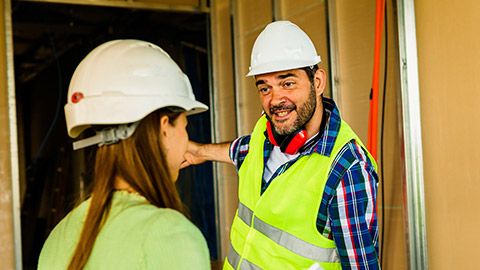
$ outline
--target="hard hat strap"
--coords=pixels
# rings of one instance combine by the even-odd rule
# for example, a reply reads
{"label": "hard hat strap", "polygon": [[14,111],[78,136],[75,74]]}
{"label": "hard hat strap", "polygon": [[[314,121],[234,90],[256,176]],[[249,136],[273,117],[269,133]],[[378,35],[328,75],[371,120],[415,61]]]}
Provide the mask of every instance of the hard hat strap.
{"label": "hard hat strap", "polygon": [[119,125],[115,127],[108,127],[96,132],[96,135],[82,140],[77,141],[73,143],[73,149],[75,150],[88,147],[97,144],[100,148],[100,146],[113,144],[118,142],[121,140],[129,138],[134,132],[140,121],[137,122],[126,124]]}

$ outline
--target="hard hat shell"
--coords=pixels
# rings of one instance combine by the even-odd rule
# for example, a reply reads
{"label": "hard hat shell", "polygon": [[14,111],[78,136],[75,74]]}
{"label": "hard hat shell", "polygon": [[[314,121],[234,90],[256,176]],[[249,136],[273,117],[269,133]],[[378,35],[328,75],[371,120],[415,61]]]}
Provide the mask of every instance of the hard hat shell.
{"label": "hard hat shell", "polygon": [[114,40],[105,43],[92,50],[78,66],[73,75],[68,89],[68,102],[65,106],[66,123],[69,136],[75,138],[92,125],[112,125],[130,123],[139,121],[152,112],[160,108],[173,106],[183,108],[188,115],[198,113],[207,110],[207,106],[195,100],[191,85],[187,77],[165,51],[151,43],[138,40]]}
{"label": "hard hat shell", "polygon": [[251,61],[249,71],[246,76],[250,76],[310,66],[320,63],[321,59],[316,51],[313,43],[306,33],[296,25],[288,21],[276,21],[267,25],[257,38],[254,44],[251,55]]}

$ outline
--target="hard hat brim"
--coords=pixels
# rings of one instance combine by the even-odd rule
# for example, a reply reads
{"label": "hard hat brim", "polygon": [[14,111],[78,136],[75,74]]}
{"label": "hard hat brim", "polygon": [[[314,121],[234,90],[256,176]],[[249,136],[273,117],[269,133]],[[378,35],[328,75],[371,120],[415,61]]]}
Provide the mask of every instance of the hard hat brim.
{"label": "hard hat brim", "polygon": [[262,65],[258,65],[251,69],[246,75],[246,77],[264,74],[281,71],[289,70],[306,67],[315,65],[321,62],[320,56],[317,56],[317,58],[308,60],[288,61],[282,62],[276,61],[271,63],[267,63]]}
{"label": "hard hat brim", "polygon": [[[107,99],[101,98],[86,98],[75,105],[68,103],[64,106],[65,114],[71,116],[72,121],[67,122],[67,129],[70,137],[75,138],[79,136],[84,130],[93,125],[106,125],[132,123],[140,120],[157,109],[169,107],[179,107],[185,110],[186,115],[191,115],[207,111],[209,107],[202,103],[187,97],[160,95],[157,96],[131,96],[127,98],[124,96],[112,96]],[[134,112],[125,108],[133,106],[137,108]],[[103,108],[101,113],[95,113],[99,108]]]}

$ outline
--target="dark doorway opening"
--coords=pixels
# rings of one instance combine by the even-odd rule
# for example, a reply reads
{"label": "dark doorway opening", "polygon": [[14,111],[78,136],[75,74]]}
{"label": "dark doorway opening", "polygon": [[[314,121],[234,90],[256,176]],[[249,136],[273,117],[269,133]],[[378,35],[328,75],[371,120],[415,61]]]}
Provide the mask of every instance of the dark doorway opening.
{"label": "dark doorway opening", "polygon": [[[84,196],[86,188],[90,182],[92,149],[72,151],[72,140],[67,135],[63,108],[70,79],[76,66],[92,49],[106,41],[114,39],[139,39],[155,43],[167,51],[189,77],[197,99],[206,104],[210,104],[208,57],[208,14],[172,12],[75,5],[13,1],[12,6],[16,97],[20,156],[22,215],[22,252],[24,269],[35,269],[39,253],[46,238],[55,225],[74,207],[80,197]],[[212,260],[217,260],[213,176],[212,163],[181,170],[177,186],[191,219],[200,229],[207,240]],[[199,142],[206,143],[211,141],[211,126],[209,113],[204,113],[189,117],[189,136]]]}

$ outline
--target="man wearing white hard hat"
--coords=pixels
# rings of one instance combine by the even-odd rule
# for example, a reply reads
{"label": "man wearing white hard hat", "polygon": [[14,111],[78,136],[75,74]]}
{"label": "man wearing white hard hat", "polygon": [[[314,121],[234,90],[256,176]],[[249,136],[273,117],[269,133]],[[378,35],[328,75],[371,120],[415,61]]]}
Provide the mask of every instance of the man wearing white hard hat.
{"label": "man wearing white hard hat", "polygon": [[250,135],[239,138],[229,144],[202,145],[190,142],[184,166],[210,160],[233,162],[239,173],[239,205],[231,230],[231,244],[223,269],[313,269],[378,269],[378,230],[376,214],[376,198],[378,177],[376,173],[376,163],[358,137],[341,118],[334,101],[323,97],[326,79],[325,71],[316,66],[321,61],[312,42],[305,32],[293,23],[286,21],[278,21],[268,24],[255,41],[251,56],[251,65],[247,76],[255,76],[255,82],[264,111]]}

